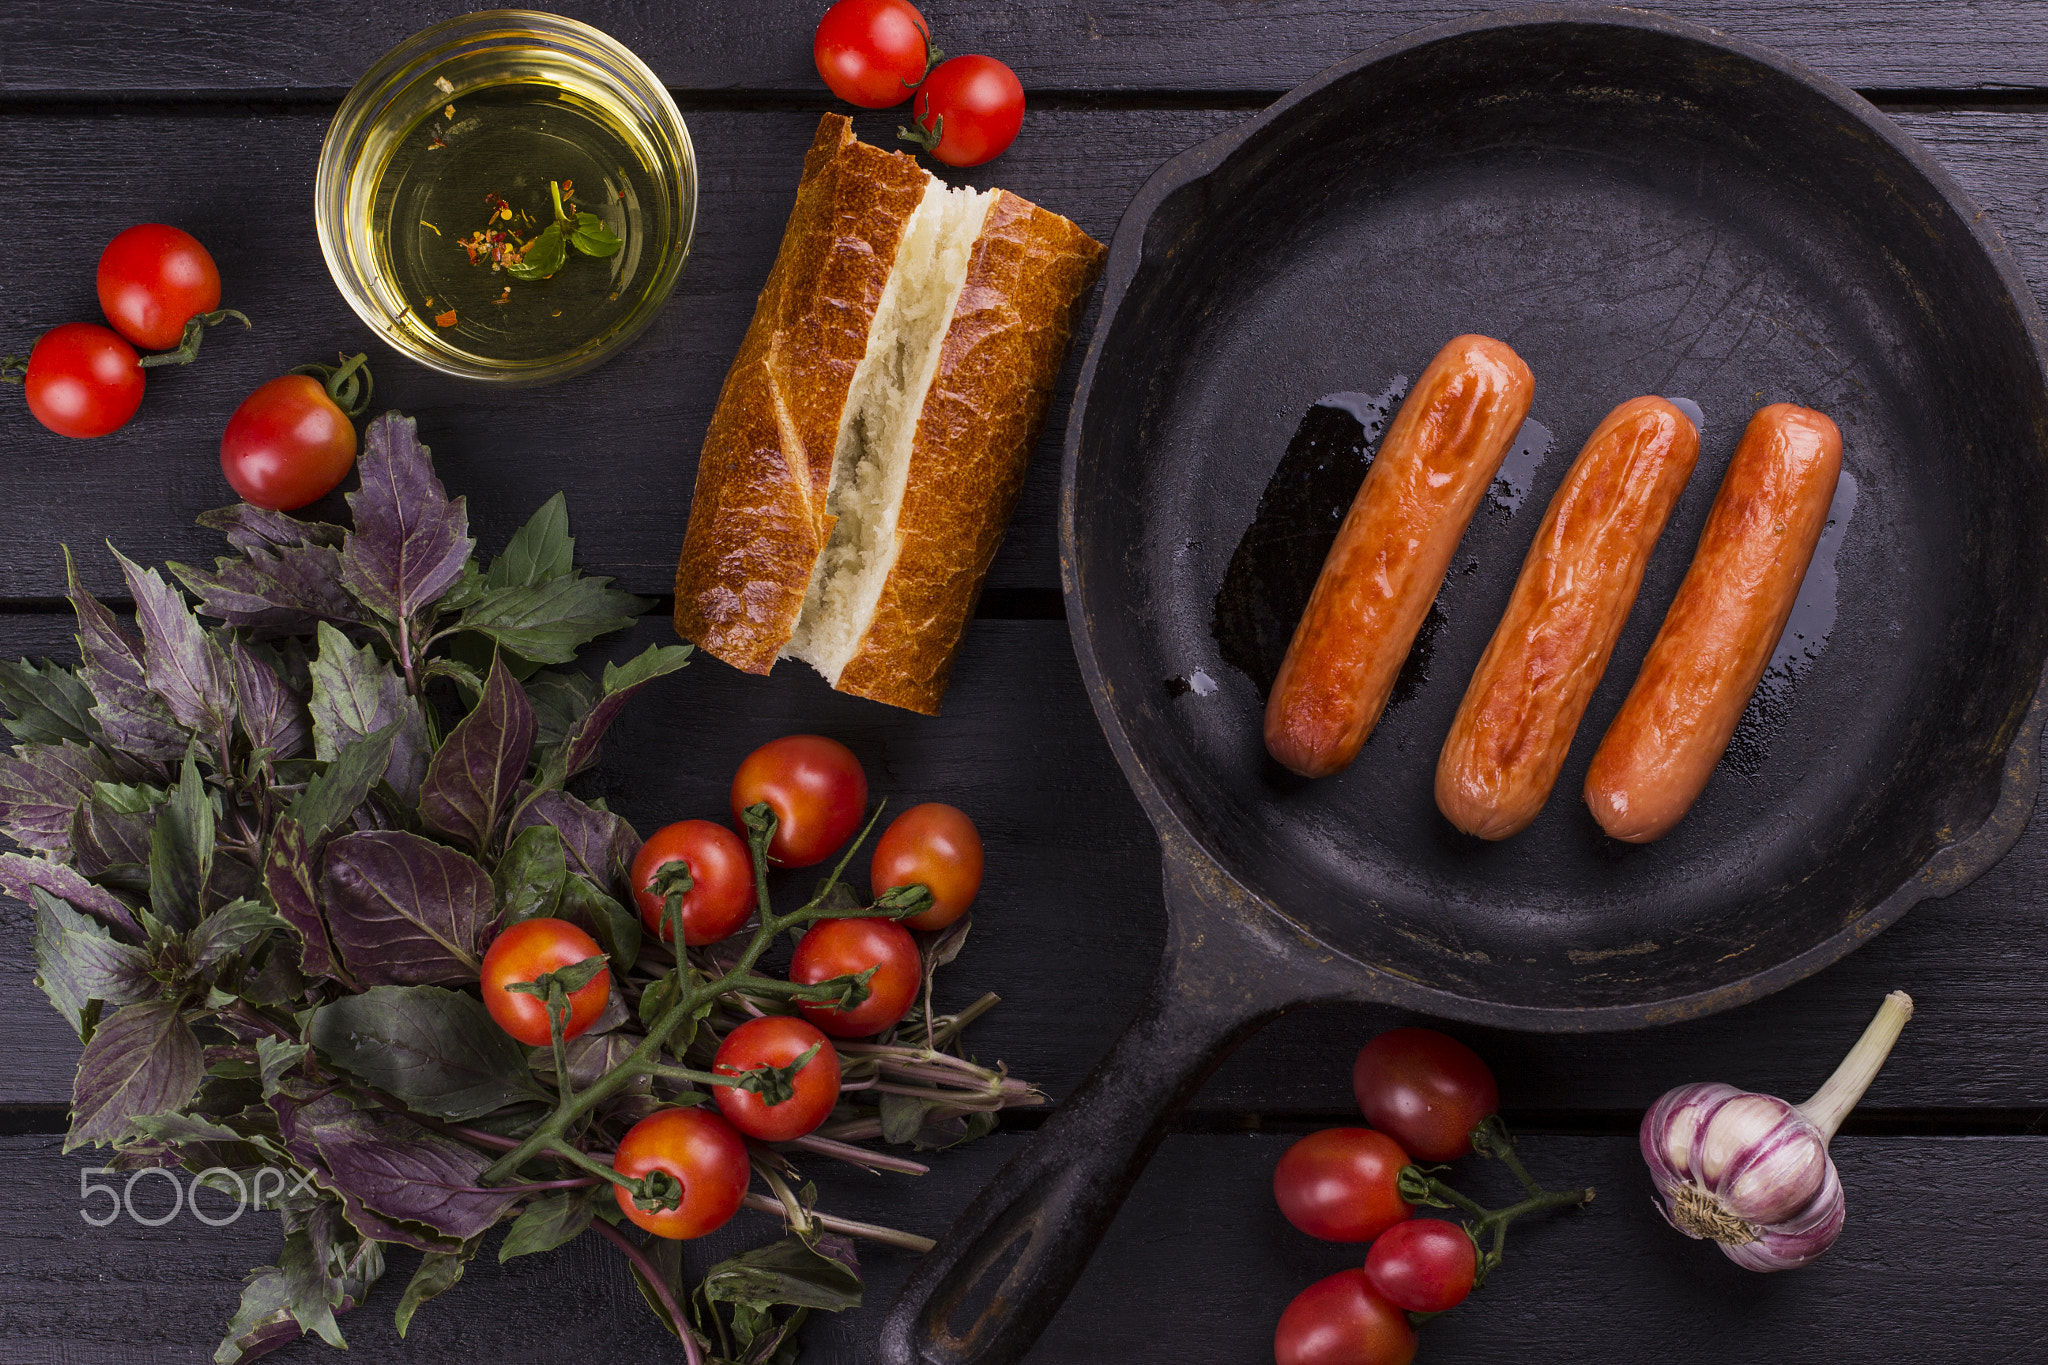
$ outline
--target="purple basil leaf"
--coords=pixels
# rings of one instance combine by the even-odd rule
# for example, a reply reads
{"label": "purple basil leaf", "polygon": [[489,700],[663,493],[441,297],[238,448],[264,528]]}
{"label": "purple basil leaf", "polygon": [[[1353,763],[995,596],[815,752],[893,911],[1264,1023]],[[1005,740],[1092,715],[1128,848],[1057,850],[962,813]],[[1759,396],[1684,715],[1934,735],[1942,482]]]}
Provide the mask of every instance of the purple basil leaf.
{"label": "purple basil leaf", "polygon": [[195,524],[222,532],[234,548],[246,551],[261,548],[288,548],[302,546],[322,546],[337,548],[342,544],[346,533],[344,528],[326,523],[301,521],[282,512],[259,508],[245,502],[205,511],[195,518]]}
{"label": "purple basil leaf", "polygon": [[393,668],[369,645],[357,650],[339,630],[324,623],[318,627],[319,656],[311,665],[311,712],[315,755],[332,763],[348,745],[400,721],[383,775],[408,801],[417,799],[430,754],[424,716]]}
{"label": "purple basil leaf", "polygon": [[97,783],[74,814],[71,832],[71,861],[83,876],[98,879],[117,867],[129,870],[144,868],[144,887],[157,806],[165,795],[160,789]]}
{"label": "purple basil leaf", "polygon": [[253,900],[234,900],[212,912],[187,937],[186,948],[195,970],[207,972],[224,960],[255,943],[272,930],[286,927],[275,913]]}
{"label": "purple basil leaf", "polygon": [[12,755],[0,755],[0,830],[21,846],[63,857],[69,854],[74,814],[90,795],[96,782],[114,780],[119,774],[100,750],[67,742],[53,745],[20,745]]}
{"label": "purple basil leaf", "polygon": [[145,949],[114,939],[105,926],[73,909],[69,904],[38,887],[30,888],[37,911],[35,947],[37,983],[82,1039],[88,1003],[96,999],[111,1008],[151,999],[160,993],[160,984],[150,975],[151,959]]}
{"label": "purple basil leaf", "polygon": [[9,852],[0,855],[0,889],[23,903],[32,903],[33,889],[40,888],[110,928],[138,941],[144,935],[128,906],[110,892],[89,882],[72,867],[55,861]]}
{"label": "purple basil leaf", "polygon": [[110,745],[149,761],[174,761],[185,753],[189,743],[189,732],[181,728],[163,699],[150,690],[146,682],[142,646],[122,632],[113,614],[82,586],[67,546],[65,552],[68,594],[77,615],[81,659],[80,676],[97,699],[93,713]]}
{"label": "purple basil leaf", "polygon": [[129,1005],[102,1019],[80,1060],[72,1101],[72,1125],[62,1147],[66,1153],[82,1145],[111,1142],[125,1136],[132,1118],[169,1113],[182,1107],[197,1088],[205,1070],[202,1046],[182,1018],[177,1001],[162,1000]]}
{"label": "purple basil leaf", "polygon": [[167,586],[155,569],[144,570],[114,551],[136,602],[137,620],[143,639],[143,660],[146,685],[164,700],[176,720],[186,728],[218,741],[225,741],[234,713],[232,677],[225,657],[198,621],[177,589]]}
{"label": "purple basil leaf", "polygon": [[280,548],[250,548],[244,558],[222,557],[212,572],[172,561],[168,567],[199,600],[199,612],[232,626],[246,628],[263,637],[305,632],[316,622],[355,623],[366,620],[366,614],[341,586],[341,556],[333,546],[315,544]]}
{"label": "purple basil leaf", "polygon": [[292,1316],[305,1330],[318,1336],[330,1346],[346,1350],[347,1344],[335,1321],[333,1306],[328,1300],[328,1281],[322,1257],[311,1232],[303,1230],[289,1234],[279,1261]]}
{"label": "purple basil leaf", "polygon": [[490,848],[497,826],[525,772],[535,732],[535,717],[528,697],[500,660],[494,660],[480,704],[458,723],[432,757],[419,793],[419,811],[424,826],[482,855]]}
{"label": "purple basil leaf", "polygon": [[160,808],[153,828],[150,861],[150,908],[157,917],[181,933],[195,928],[206,909],[206,891],[211,878],[216,847],[214,802],[189,754],[182,765],[180,782]]}
{"label": "purple basil leaf", "polygon": [[304,1332],[290,1311],[290,1295],[283,1272],[276,1267],[264,1266],[250,1271],[245,1280],[239,1305],[213,1358],[217,1365],[243,1365],[300,1338]]}
{"label": "purple basil leaf", "polygon": [[397,1099],[413,1112],[451,1121],[465,1121],[535,1097],[524,1049],[494,1023],[482,1004],[470,995],[433,986],[377,986],[357,995],[346,995],[313,1011],[306,1035],[327,1064]]}
{"label": "purple basil leaf", "polygon": [[[559,791],[543,791],[521,807],[514,832],[539,824],[552,825],[559,833],[571,869],[617,897],[630,897],[629,876],[631,864],[642,842],[628,822],[616,814],[590,806],[573,796]],[[522,786],[519,799],[525,801],[529,788]]]}
{"label": "purple basil leaf", "polygon": [[402,1116],[381,1108],[359,1108],[341,1092],[331,1091],[306,1102],[282,1092],[271,1100],[287,1151],[325,1187],[341,1197],[351,1223],[364,1234],[429,1250],[451,1250],[446,1241],[464,1241],[483,1232],[523,1196],[517,1192],[473,1191],[490,1160],[467,1145],[439,1135]]}
{"label": "purple basil leaf", "polygon": [[361,985],[459,983],[476,980],[494,909],[490,877],[477,862],[456,850],[401,830],[346,834],[328,845],[322,881],[329,931],[342,959]]}
{"label": "purple basil leaf", "polygon": [[629,701],[649,682],[686,667],[692,650],[690,646],[652,646],[622,667],[606,664],[603,675],[603,695],[583,717],[571,724],[562,743],[543,770],[541,780],[544,785],[558,785],[596,763],[603,735]]}
{"label": "purple basil leaf", "polygon": [[302,968],[307,977],[332,976],[349,984],[335,952],[320,906],[314,860],[309,851],[306,830],[289,815],[280,819],[274,829],[268,863],[264,870],[264,884],[273,904],[298,935]]}
{"label": "purple basil leaf", "polygon": [[272,666],[243,644],[235,642],[230,645],[238,719],[253,748],[270,749],[274,758],[292,758],[303,750],[310,736],[311,722],[307,706]]}
{"label": "purple basil leaf", "polygon": [[0,702],[12,718],[1,722],[17,740],[27,743],[56,743],[68,740],[83,744],[95,744],[100,738],[100,727],[90,714],[94,701],[90,690],[72,670],[45,659],[34,662],[25,659],[0,662]]}
{"label": "purple basil leaf", "polygon": [[428,449],[418,441],[415,421],[396,413],[386,413],[371,421],[365,430],[358,468],[362,488],[346,496],[355,520],[342,551],[342,582],[358,600],[388,621],[403,622],[440,597],[458,578],[475,545],[467,533],[466,503],[461,497],[451,501],[433,471]]}

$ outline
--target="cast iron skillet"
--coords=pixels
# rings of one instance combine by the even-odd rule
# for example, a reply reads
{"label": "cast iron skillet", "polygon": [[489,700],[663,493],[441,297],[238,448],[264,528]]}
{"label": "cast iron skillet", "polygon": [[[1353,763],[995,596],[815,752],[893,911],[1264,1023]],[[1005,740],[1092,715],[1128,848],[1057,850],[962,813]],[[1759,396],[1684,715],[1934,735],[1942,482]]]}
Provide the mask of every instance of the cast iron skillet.
{"label": "cast iron skillet", "polygon": [[[1542,9],[1490,15],[1417,34],[1328,70],[1242,127],[1174,159],[1148,182],[1120,224],[1065,446],[1062,550],[1068,620],[1099,720],[1161,839],[1170,934],[1158,980],[1125,1037],[917,1268],[883,1329],[889,1361],[1008,1362],[1022,1355],[1071,1285],[1170,1116],[1236,1041],[1273,1014],[1313,999],[1374,1000],[1486,1025],[1555,1031],[1627,1028],[1698,1016],[1762,996],[1833,962],[1925,897],[1949,894],[1994,862],[2017,838],[2035,796],[2048,634],[2048,407],[2040,315],[1996,232],[1926,152],[1855,94],[1763,48],[1660,16],[1620,10]],[[1538,377],[1534,414],[1558,436],[1520,511],[1478,515],[1439,600],[1446,617],[1424,685],[1388,715],[1350,770],[1315,784],[1290,779],[1265,758],[1257,687],[1223,662],[1209,628],[1220,579],[1299,417],[1318,396],[1415,375],[1447,338],[1471,330],[1508,340]],[[1837,621],[1817,660],[1746,725],[1746,771],[1727,763],[1675,834],[1639,849],[1605,841],[1578,797],[1587,765],[1676,589],[1738,434],[1755,407],[1783,399],[1820,407],[1840,423],[1857,497],[1839,549]],[[1433,808],[1437,750],[1551,493],[1600,416],[1641,392],[1691,397],[1705,412],[1702,455],[1545,814],[1519,837],[1493,846],[1457,835]],[[1167,684],[1198,669],[1220,684],[1206,695]]]}

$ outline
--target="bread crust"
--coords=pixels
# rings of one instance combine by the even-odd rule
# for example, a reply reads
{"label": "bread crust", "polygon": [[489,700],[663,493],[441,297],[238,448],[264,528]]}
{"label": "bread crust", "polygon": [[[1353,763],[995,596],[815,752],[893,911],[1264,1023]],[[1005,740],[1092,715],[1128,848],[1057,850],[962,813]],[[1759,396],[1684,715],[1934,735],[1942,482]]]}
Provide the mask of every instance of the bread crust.
{"label": "bread crust", "polygon": [[815,560],[825,547],[835,520],[825,509],[842,410],[908,221],[921,201],[930,178],[914,159],[858,142],[846,117],[828,113],[818,127],[777,257],[714,411],[699,461],[689,524],[677,571],[674,624],[680,635],[743,671],[766,675],[795,627]]}
{"label": "bread crust", "polygon": [[839,677],[837,689],[925,714],[937,714],[955,652],[1014,508],[1080,309],[1101,270],[1106,249],[1071,222],[1008,192],[996,191],[943,341],[937,370],[921,411],[896,532],[899,549],[869,629]]}

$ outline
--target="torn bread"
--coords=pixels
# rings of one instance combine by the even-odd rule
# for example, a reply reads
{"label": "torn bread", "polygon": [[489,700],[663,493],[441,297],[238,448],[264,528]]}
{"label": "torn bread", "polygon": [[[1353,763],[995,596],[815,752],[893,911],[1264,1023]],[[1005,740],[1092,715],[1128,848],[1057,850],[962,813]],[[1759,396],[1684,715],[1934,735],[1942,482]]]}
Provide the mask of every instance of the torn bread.
{"label": "torn bread", "polygon": [[782,657],[808,662],[840,690],[928,714],[937,712],[957,646],[1014,505],[1081,304],[1100,269],[1104,248],[1067,220],[1000,190],[951,189],[906,156],[858,142],[846,117],[826,115],[812,144],[781,248],[705,436],[676,588],[676,630],[731,665],[763,675]]}

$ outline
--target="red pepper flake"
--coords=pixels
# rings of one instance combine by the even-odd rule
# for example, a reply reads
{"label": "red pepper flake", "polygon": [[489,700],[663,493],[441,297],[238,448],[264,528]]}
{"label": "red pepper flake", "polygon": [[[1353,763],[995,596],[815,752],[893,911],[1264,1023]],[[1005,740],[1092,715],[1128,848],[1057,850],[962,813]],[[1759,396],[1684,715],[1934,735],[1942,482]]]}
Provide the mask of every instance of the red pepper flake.
{"label": "red pepper flake", "polygon": [[509,285],[504,288],[500,296],[494,300],[494,303],[501,306],[507,303],[510,299],[511,291]]}
{"label": "red pepper flake", "polygon": [[454,326],[457,322],[457,312],[452,309],[435,316],[434,320],[437,326],[444,328]]}

